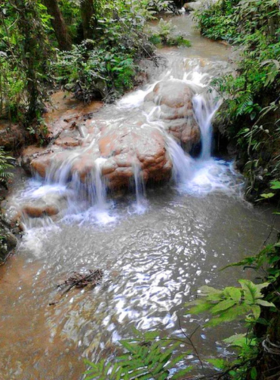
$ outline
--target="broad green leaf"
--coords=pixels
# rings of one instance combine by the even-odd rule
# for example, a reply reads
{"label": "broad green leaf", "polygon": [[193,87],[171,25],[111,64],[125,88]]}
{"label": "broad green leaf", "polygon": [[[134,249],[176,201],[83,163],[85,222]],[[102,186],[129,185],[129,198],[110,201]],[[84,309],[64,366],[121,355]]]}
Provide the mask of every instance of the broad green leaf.
{"label": "broad green leaf", "polygon": [[280,190],[280,181],[271,181],[270,184],[271,189],[276,190]]}
{"label": "broad green leaf", "polygon": [[232,346],[241,347],[241,348],[248,344],[248,340],[246,334],[236,334],[232,336],[223,340],[226,343],[231,345]]}
{"label": "broad green leaf", "polygon": [[263,193],[262,192],[261,197],[265,199],[269,199],[275,196],[275,194],[273,193]]}
{"label": "broad green leaf", "polygon": [[236,303],[240,302],[241,296],[241,290],[237,288],[231,287],[226,287],[224,293],[226,294],[224,295],[229,295]]}
{"label": "broad green leaf", "polygon": [[258,376],[258,373],[256,367],[254,367],[252,368],[250,373],[251,377],[252,380],[256,380]]}
{"label": "broad green leaf", "polygon": [[226,360],[217,358],[215,359],[207,359],[207,363],[208,362],[214,366],[215,367],[219,369],[224,369],[226,365]]}
{"label": "broad green leaf", "polygon": [[237,303],[233,300],[224,300],[226,301],[222,301],[216,305],[210,310],[213,315],[218,314],[230,308],[236,304]]}
{"label": "broad green leaf", "polygon": [[200,287],[201,295],[205,296],[206,295],[213,295],[211,294],[221,295],[222,293],[222,291],[215,288],[211,287],[205,285]]}
{"label": "broad green leaf", "polygon": [[241,285],[244,291],[245,302],[250,304],[254,304],[256,300],[257,296],[258,290],[255,284],[248,280],[239,280],[239,282]]}
{"label": "broad green leaf", "polygon": [[276,306],[272,303],[261,299],[258,299],[257,302],[257,304],[262,306],[265,307],[274,307]]}
{"label": "broad green leaf", "polygon": [[[214,305],[204,299],[200,299],[195,301],[194,301],[191,303],[189,305],[191,304],[195,304],[189,311],[188,309],[188,313],[192,314],[196,314],[207,311]],[[188,306],[188,305],[187,303],[186,306]]]}
{"label": "broad green leaf", "polygon": [[252,305],[251,307],[253,312],[254,317],[256,320],[260,317],[261,311],[261,310],[260,306],[256,305]]}
{"label": "broad green leaf", "polygon": [[233,307],[228,311],[222,312],[219,317],[213,317],[210,321],[205,324],[206,327],[213,327],[218,325],[222,323],[229,322],[239,318],[244,315],[251,311],[251,307],[250,306],[243,303],[242,305],[236,305]]}

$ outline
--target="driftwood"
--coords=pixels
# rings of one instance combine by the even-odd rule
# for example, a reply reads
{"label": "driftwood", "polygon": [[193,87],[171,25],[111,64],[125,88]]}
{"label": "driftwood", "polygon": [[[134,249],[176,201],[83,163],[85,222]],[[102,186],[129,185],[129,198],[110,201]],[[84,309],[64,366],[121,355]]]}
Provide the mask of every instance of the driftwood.
{"label": "driftwood", "polygon": [[[72,275],[66,280],[62,283],[57,285],[57,289],[58,288],[62,291],[60,295],[60,299],[68,292],[73,288],[81,289],[87,286],[89,286],[92,288],[99,284],[103,276],[103,271],[98,269],[94,271],[89,269],[89,273],[83,274],[77,272],[73,272],[73,275]],[[49,303],[49,305],[54,305],[58,303],[60,301],[56,301]]]}

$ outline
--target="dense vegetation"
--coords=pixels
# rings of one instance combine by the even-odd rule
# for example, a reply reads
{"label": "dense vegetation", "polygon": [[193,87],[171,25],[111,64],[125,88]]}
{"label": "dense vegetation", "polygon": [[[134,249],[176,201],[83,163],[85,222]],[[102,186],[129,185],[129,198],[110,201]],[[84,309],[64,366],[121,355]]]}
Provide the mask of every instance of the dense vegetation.
{"label": "dense vegetation", "polygon": [[226,99],[220,112],[220,120],[222,120],[230,140],[236,142],[239,159],[239,166],[244,172],[248,180],[247,194],[256,201],[267,188],[270,181],[279,178],[280,170],[280,157],[279,153],[280,133],[279,125],[280,114],[279,110],[280,70],[280,34],[279,23],[280,17],[279,2],[275,0],[253,0],[249,1],[239,0],[222,0],[197,12],[196,17],[203,35],[212,39],[220,39],[228,41],[238,47],[239,57],[235,75],[229,75],[215,82],[217,87]]}
{"label": "dense vegetation", "polygon": [[142,57],[153,57],[153,47],[143,30],[146,20],[152,18],[155,12],[161,11],[170,7],[169,1],[159,0],[128,0],[124,1],[66,0],[42,0],[38,1],[24,0],[1,1],[0,11],[0,118],[7,118],[23,122],[33,133],[35,128],[39,124],[50,90],[63,86],[67,89],[73,91],[76,97],[86,102],[96,98],[112,100],[134,85],[134,78],[139,70],[138,63]]}

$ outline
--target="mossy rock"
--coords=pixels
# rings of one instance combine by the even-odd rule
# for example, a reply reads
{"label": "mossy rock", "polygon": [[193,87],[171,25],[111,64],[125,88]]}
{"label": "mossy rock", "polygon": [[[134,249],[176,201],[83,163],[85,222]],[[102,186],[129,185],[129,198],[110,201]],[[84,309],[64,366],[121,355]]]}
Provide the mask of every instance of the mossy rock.
{"label": "mossy rock", "polygon": [[16,248],[17,244],[17,238],[10,232],[6,221],[4,220],[2,216],[0,218],[0,265],[4,263],[8,255],[12,250]]}

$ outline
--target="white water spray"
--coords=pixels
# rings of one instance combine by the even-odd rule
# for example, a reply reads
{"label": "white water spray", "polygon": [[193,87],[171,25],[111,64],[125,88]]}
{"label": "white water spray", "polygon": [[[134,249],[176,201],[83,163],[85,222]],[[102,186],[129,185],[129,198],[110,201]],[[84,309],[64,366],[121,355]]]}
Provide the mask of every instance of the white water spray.
{"label": "white water spray", "polygon": [[142,177],[141,168],[137,164],[133,165],[134,177],[135,189],[136,201],[134,209],[137,214],[142,214],[146,211],[147,207],[147,203],[145,191],[145,184]]}
{"label": "white water spray", "polygon": [[218,104],[215,104],[212,99],[207,98],[201,94],[196,94],[193,99],[193,105],[195,114],[198,124],[200,128],[201,136],[201,143],[202,147],[200,156],[202,160],[206,160],[210,159],[212,151],[212,126],[211,121],[218,108]]}

